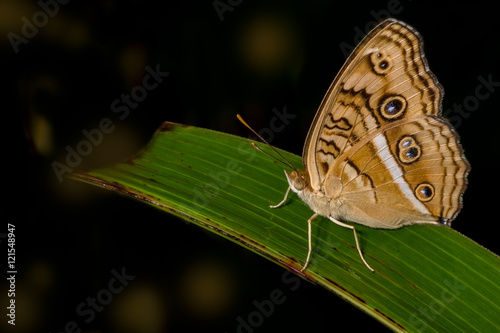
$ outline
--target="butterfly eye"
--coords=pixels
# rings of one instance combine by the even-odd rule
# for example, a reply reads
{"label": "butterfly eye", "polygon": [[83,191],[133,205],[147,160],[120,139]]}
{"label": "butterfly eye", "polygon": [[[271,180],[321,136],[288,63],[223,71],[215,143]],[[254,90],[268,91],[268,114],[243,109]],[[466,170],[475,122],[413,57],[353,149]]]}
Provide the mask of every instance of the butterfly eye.
{"label": "butterfly eye", "polygon": [[420,201],[425,201],[423,202],[429,201],[433,198],[434,194],[434,188],[431,184],[423,183],[418,185],[415,191],[416,198],[417,197]]}
{"label": "butterfly eye", "polygon": [[305,179],[304,181],[303,177],[299,176],[294,181],[294,186],[296,190],[303,190],[305,186]]}
{"label": "butterfly eye", "polygon": [[286,174],[290,184],[293,188],[294,190],[299,191],[303,190],[306,186],[306,182],[302,174],[301,174],[295,170],[294,170],[289,173],[285,171]]}

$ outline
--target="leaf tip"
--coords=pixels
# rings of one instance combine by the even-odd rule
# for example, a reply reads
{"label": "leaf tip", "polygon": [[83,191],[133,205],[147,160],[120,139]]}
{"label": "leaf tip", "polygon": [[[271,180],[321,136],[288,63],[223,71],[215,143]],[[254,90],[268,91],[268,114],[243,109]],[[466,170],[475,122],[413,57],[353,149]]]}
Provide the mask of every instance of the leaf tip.
{"label": "leaf tip", "polygon": [[175,127],[191,127],[190,125],[180,124],[173,122],[166,121],[162,123],[158,129],[158,132],[164,132],[173,131]]}

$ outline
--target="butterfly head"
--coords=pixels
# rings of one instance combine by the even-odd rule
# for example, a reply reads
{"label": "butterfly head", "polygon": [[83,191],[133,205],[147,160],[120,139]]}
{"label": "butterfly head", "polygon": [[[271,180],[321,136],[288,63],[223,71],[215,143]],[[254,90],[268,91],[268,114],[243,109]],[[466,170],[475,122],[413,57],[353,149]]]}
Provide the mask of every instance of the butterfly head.
{"label": "butterfly head", "polygon": [[309,184],[307,172],[303,171],[295,170],[295,169],[290,172],[286,171],[287,170],[284,171],[291,189],[296,193],[298,193],[304,190]]}

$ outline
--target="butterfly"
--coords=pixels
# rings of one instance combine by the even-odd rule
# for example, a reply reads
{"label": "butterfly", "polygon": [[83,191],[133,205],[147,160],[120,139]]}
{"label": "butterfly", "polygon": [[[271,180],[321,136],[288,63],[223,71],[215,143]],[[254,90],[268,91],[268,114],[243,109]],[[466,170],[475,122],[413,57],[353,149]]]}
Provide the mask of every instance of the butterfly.
{"label": "butterfly", "polygon": [[365,259],[360,247],[354,223],[374,228],[395,229],[414,224],[434,224],[450,226],[462,207],[462,197],[467,185],[467,175],[470,170],[470,165],[465,157],[457,134],[450,123],[441,116],[444,90],[428,66],[423,50],[423,42],[419,32],[402,22],[394,19],[387,19],[370,31],[348,58],[326,93],[308,132],[303,151],[304,170],[284,171],[289,184],[283,200],[271,208],[278,208],[285,204],[291,189],[315,212],[308,220],[308,253],[301,272],[307,268],[312,254],[311,224],[316,217],[322,216],[341,226],[352,230],[359,256],[368,269],[374,271]]}

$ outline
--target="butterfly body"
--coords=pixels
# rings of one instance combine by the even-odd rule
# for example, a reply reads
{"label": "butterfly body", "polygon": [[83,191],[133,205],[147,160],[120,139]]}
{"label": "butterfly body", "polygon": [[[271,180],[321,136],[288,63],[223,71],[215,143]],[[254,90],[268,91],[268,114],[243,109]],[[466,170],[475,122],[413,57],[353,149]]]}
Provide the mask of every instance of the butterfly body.
{"label": "butterfly body", "polygon": [[309,252],[303,270],[307,266],[311,252],[311,222],[318,215],[323,216],[340,225],[353,230],[360,256],[368,267],[360,249],[354,226],[345,223],[356,223],[375,228],[394,229],[413,224],[443,224],[449,226],[460,210],[470,168],[461,148],[457,134],[449,122],[441,117],[441,103],[444,92],[433,73],[429,70],[423,49],[421,36],[414,29],[397,20],[388,19],[373,29],[353,52],[333,82],[323,100],[309,130],[303,152],[304,171],[293,170],[285,173],[291,189],[315,212],[309,220]]}

